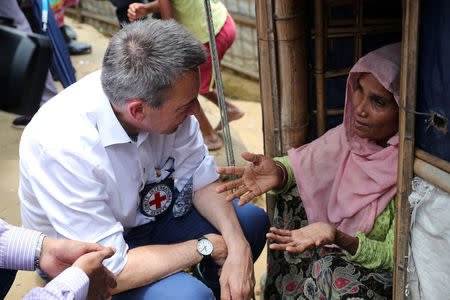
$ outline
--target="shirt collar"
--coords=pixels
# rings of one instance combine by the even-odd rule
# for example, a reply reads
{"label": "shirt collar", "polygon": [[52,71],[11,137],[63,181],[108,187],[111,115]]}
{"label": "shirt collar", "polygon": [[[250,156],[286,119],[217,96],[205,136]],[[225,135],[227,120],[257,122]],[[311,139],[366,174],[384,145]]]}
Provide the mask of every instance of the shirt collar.
{"label": "shirt collar", "polygon": [[100,139],[104,147],[116,144],[128,143],[132,141],[118,120],[106,95],[102,95],[104,96],[100,100],[100,104],[96,113],[96,124],[99,134]]}

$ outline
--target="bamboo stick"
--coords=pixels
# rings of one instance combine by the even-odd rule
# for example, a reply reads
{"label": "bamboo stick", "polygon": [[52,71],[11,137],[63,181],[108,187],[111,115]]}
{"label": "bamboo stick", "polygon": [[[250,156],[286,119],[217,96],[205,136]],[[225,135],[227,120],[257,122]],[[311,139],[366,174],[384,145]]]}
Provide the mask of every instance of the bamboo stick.
{"label": "bamboo stick", "polygon": [[323,0],[315,0],[314,3],[315,32],[315,66],[314,73],[316,81],[316,95],[317,117],[317,133],[319,137],[324,134],[326,130],[326,106],[327,108],[325,93],[326,95],[325,86],[325,58],[326,52],[325,48],[326,42],[324,18],[324,9]]}
{"label": "bamboo stick", "polygon": [[257,22],[259,69],[260,85],[263,121],[264,145],[265,154],[271,156],[275,156],[279,153],[281,153],[279,116],[278,97],[277,59],[274,34],[275,33],[272,14],[272,0],[256,0],[256,18]]}
{"label": "bamboo stick", "polygon": [[[396,206],[394,254],[394,268],[393,299],[405,299],[405,291],[407,280],[408,249],[410,218],[410,207],[408,201],[408,197],[411,192],[411,182],[413,175],[414,145],[414,136],[415,118],[413,113],[409,113],[405,110],[401,109],[399,113],[399,151],[398,174],[398,190],[396,199]],[[402,51],[402,60],[400,82],[400,104],[410,110],[415,110],[417,81],[418,60],[419,4],[419,0],[412,0],[405,3],[403,18]]]}
{"label": "bamboo stick", "polygon": [[[383,33],[394,32],[400,32],[401,28],[400,22],[395,24],[379,25],[363,26],[359,28],[347,27],[328,28],[328,38],[345,37],[353,36],[357,33],[363,35]],[[313,29],[311,33],[313,39],[317,38],[316,37],[316,33]]]}
{"label": "bamboo stick", "polygon": [[414,173],[428,182],[438,187],[447,193],[450,193],[450,173],[446,172],[439,168],[423,160],[416,158],[414,161]]}
{"label": "bamboo stick", "polygon": [[[279,84],[277,70],[277,59],[274,32],[272,0],[256,0],[256,14],[258,43],[259,71],[263,124],[264,150],[265,154],[269,156],[274,156],[281,155],[279,108],[278,96]],[[275,201],[276,197],[272,195],[266,195],[266,207],[269,217],[271,223],[273,220]]]}
{"label": "bamboo stick", "polygon": [[292,0],[277,0],[273,2],[274,4],[274,21],[276,33],[277,52],[279,84],[280,119],[281,129],[281,155],[285,155],[290,148],[299,146],[305,143],[306,141],[309,118],[308,109],[308,64],[307,60],[308,56],[309,28],[307,28],[307,0],[296,1]]}
{"label": "bamboo stick", "polygon": [[448,173],[450,173],[450,162],[446,161],[442,159],[432,155],[420,149],[416,149],[415,154],[416,157],[421,159],[426,162]]}

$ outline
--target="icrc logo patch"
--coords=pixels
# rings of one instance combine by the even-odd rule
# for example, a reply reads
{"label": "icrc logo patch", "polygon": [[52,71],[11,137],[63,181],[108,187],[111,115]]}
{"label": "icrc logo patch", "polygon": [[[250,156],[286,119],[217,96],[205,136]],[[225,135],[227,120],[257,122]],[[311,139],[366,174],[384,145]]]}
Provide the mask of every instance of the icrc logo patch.
{"label": "icrc logo patch", "polygon": [[167,184],[163,183],[159,183],[149,189],[145,196],[141,200],[141,205],[142,211],[145,215],[153,217],[158,215],[164,212],[170,205],[172,201],[173,196],[172,195],[172,191]]}

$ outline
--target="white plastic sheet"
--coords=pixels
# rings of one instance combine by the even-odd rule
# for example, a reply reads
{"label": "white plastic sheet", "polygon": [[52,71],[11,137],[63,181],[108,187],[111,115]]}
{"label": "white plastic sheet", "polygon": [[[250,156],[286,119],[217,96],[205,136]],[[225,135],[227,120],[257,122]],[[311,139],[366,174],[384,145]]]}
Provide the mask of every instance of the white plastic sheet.
{"label": "white plastic sheet", "polygon": [[418,177],[415,177],[412,182],[412,192],[408,199],[412,208],[409,253],[408,282],[406,293],[409,299],[450,299],[450,195],[447,193]]}

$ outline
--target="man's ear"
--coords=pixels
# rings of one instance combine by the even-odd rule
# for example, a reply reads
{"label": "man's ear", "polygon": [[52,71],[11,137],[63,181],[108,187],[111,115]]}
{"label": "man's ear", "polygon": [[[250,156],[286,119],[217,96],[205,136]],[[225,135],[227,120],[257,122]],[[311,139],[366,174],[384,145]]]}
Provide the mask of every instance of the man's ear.
{"label": "man's ear", "polygon": [[127,102],[128,111],[131,117],[135,120],[139,122],[142,122],[145,118],[146,110],[146,106],[144,102],[142,100],[136,99],[137,100],[132,100]]}

